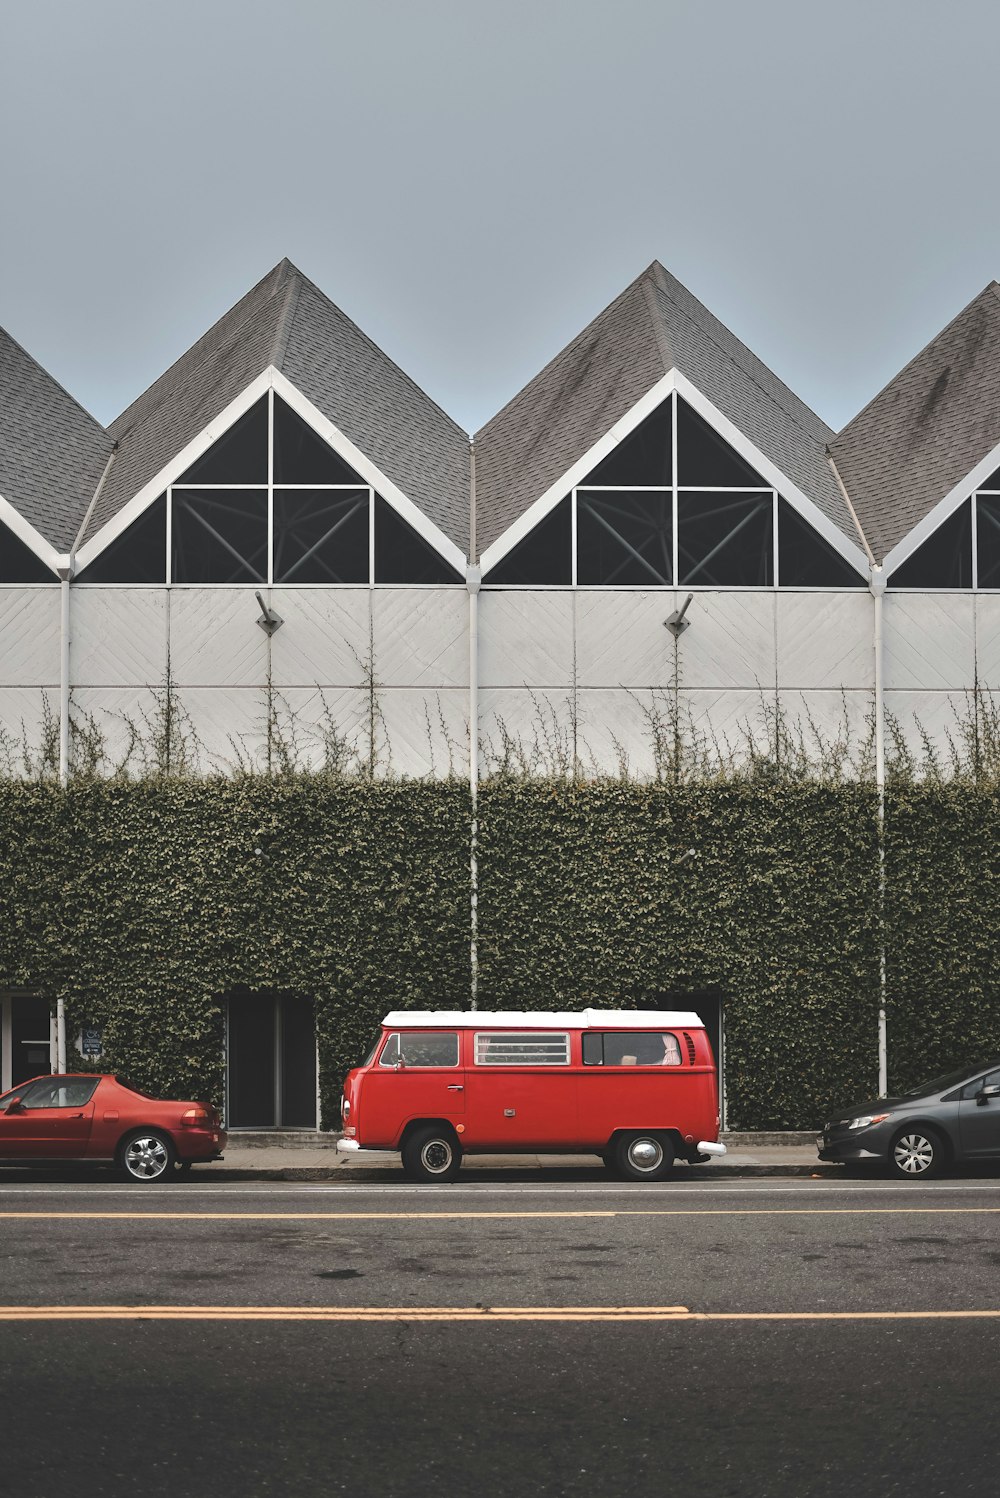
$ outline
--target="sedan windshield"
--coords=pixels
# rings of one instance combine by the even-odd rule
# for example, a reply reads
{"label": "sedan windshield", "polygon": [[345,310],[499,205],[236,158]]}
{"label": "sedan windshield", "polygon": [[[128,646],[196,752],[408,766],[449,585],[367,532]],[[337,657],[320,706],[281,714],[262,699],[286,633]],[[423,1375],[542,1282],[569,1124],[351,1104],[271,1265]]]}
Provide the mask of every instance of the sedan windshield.
{"label": "sedan windshield", "polygon": [[985,1063],[981,1066],[967,1066],[931,1079],[900,1095],[906,1099],[927,1097],[949,1089],[973,1078],[979,1070],[986,1070],[990,1063]]}

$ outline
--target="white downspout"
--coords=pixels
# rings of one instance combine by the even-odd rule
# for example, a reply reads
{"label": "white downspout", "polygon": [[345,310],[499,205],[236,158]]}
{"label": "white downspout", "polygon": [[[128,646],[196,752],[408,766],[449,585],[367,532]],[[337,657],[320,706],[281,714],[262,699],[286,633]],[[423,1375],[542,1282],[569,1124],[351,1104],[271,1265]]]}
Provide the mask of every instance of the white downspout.
{"label": "white downspout", "polygon": [[876,785],[878,804],[879,854],[879,902],[882,930],[879,957],[880,998],[878,1014],[878,1096],[888,1096],[886,992],[886,958],[884,932],[885,882],[884,822],[885,814],[885,721],[884,688],[883,600],[886,587],[886,579],[883,567],[872,564],[869,584],[873,599],[875,754]]}
{"label": "white downspout", "polygon": [[[58,568],[60,583],[60,703],[59,718],[59,784],[64,789],[68,782],[69,756],[70,662],[70,583],[73,571],[73,561],[71,556],[64,565]],[[51,1057],[51,1040],[50,1045],[50,1064],[55,1072],[60,1074],[66,1072],[66,1020],[64,999],[60,997],[57,1001],[55,1028],[55,1055]]]}
{"label": "white downspout", "polygon": [[478,609],[482,570],[474,560],[477,554],[476,521],[476,470],[474,441],[470,440],[470,540],[469,553],[471,560],[466,572],[466,580],[469,597],[469,775],[470,801],[470,1008],[476,1011],[478,999],[478,822],[479,740],[478,736],[479,714],[479,684]]}

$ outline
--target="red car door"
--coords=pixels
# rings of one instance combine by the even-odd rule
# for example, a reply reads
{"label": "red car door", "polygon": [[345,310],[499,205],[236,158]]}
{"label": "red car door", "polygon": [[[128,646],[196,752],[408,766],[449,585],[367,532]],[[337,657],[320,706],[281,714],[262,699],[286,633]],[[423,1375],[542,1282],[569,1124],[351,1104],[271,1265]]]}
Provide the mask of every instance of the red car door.
{"label": "red car door", "polygon": [[12,1096],[21,1098],[13,1115],[8,1107],[0,1117],[0,1151],[8,1157],[35,1159],[70,1158],[85,1155],[92,1127],[94,1110],[93,1097],[99,1078],[59,1076],[38,1081]]}

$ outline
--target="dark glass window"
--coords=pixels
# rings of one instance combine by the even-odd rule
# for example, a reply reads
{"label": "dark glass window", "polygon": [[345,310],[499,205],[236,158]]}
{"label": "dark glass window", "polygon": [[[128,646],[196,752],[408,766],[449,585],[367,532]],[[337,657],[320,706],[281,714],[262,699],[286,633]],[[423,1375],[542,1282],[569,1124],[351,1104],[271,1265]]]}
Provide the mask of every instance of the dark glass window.
{"label": "dark glass window", "polygon": [[166,496],[162,495],[114,541],[99,554],[76,578],[79,583],[164,583],[166,575]]}
{"label": "dark glass window", "polygon": [[268,480],[268,403],[265,395],[194,463],[177,482],[187,484],[234,484],[243,485],[266,484]]}
{"label": "dark glass window", "polygon": [[459,1042],[457,1033],[411,1031],[391,1034],[381,1055],[379,1065],[389,1067],[456,1067],[459,1063]]}
{"label": "dark glass window", "polygon": [[400,584],[443,584],[463,582],[462,576],[385,501],[379,496],[375,496],[375,581],[379,583]]}
{"label": "dark glass window", "polygon": [[4,524],[0,523],[0,582],[13,583],[52,582],[56,580],[55,576],[25,544]]}
{"label": "dark glass window", "polygon": [[668,1031],[634,1031],[626,1033],[616,1032],[603,1034],[590,1032],[584,1034],[582,1054],[584,1065],[635,1066],[667,1065],[676,1067],[682,1064],[681,1048],[676,1035]]}
{"label": "dark glass window", "polygon": [[171,576],[173,582],[206,584],[266,582],[268,529],[266,490],[255,491],[174,489],[172,495],[171,548]]}
{"label": "dark glass window", "polygon": [[590,490],[577,491],[577,580],[580,585],[660,586],[672,584],[672,493],[668,491],[655,492]]}
{"label": "dark glass window", "polygon": [[350,490],[275,490],[273,518],[274,534],[274,581],[288,583],[369,583],[369,489]]}
{"label": "dark glass window", "polygon": [[978,584],[979,588],[1000,588],[1000,497],[978,497],[977,502],[977,552]]}
{"label": "dark glass window", "polygon": [[571,524],[570,501],[566,498],[496,565],[485,576],[485,583],[521,586],[555,586],[568,585],[572,582],[571,559]]}
{"label": "dark glass window", "polygon": [[932,589],[951,589],[972,587],[971,503],[966,500],[887,580],[892,588]]}
{"label": "dark glass window", "polygon": [[281,399],[274,396],[274,484],[352,484],[361,486],[364,482],[309,425]]}
{"label": "dark glass window", "polygon": [[672,485],[672,403],[669,397],[626,438],[587,477],[586,484],[625,486]]}
{"label": "dark glass window", "polygon": [[677,401],[677,440],[678,484],[684,486],[732,488],[745,487],[766,487],[760,476],[734,452],[724,440],[678,396]]}
{"label": "dark glass window", "polygon": [[867,582],[808,523],[789,503],[778,497],[779,582],[782,586],[799,587],[867,587]]}
{"label": "dark glass window", "polygon": [[772,496],[716,493],[678,494],[678,555],[679,583],[706,586],[771,586],[773,582]]}
{"label": "dark glass window", "polygon": [[1000,491],[1000,469],[998,469],[979,487],[984,490]]}

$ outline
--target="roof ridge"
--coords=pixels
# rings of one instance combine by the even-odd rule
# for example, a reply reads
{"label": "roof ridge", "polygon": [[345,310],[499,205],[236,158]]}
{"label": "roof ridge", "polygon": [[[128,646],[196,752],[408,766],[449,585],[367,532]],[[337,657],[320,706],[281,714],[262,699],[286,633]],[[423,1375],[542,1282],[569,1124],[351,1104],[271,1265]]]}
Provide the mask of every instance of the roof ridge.
{"label": "roof ridge", "polygon": [[[275,278],[275,285],[268,300],[279,294],[285,278],[289,271],[299,274],[286,256],[280,261],[223,313],[155,379],[114,419],[114,424],[122,422],[137,405],[160,383],[164,383],[163,395],[170,393],[176,388],[171,378],[183,363],[191,357],[193,349],[207,340],[214,329],[242,303],[247,301],[271,278]],[[236,326],[230,335],[230,340],[234,339],[251,321],[257,310],[253,308]],[[192,368],[198,368],[210,354],[211,349],[207,346]],[[130,424],[118,436],[124,436],[125,432],[131,430]],[[218,349],[218,342],[210,347]],[[188,366],[186,374],[191,374]]]}
{"label": "roof ridge", "polygon": [[603,308],[596,314],[561,348],[497,411],[480,427],[475,435],[479,435],[502,416],[514,407],[526,394],[566,352],[598,323],[607,316],[628,296],[633,293],[648,276],[657,262],[653,261]]}
{"label": "roof ridge", "polygon": [[967,303],[904,364],[855,414],[835,435],[835,441],[839,439],[852,428],[889,389],[903,378],[907,371],[913,366],[969,312],[971,308],[984,299],[991,290],[1000,300],[1000,284],[995,279],[989,283]]}
{"label": "roof ridge", "polygon": [[352,329],[379,357],[391,363],[401,376],[421,397],[435,408],[453,428],[468,441],[471,436],[420,384],[357,323],[314,282],[290,262],[288,262],[299,281],[315,293],[349,324]]}
{"label": "roof ridge", "polygon": [[30,352],[27,348],[4,327],[0,327],[0,334],[7,338],[34,367],[40,371],[53,386],[57,389],[104,435],[113,443],[114,441],[106,426],[84,406],[80,400],[74,395],[44,366]]}
{"label": "roof ridge", "polygon": [[[694,318],[680,303],[662,278],[669,277],[715,322],[719,323],[749,356],[751,362],[766,370],[791,397],[823,426],[827,435],[826,440],[836,435],[833,428],[789,387],[787,382],[764,362],[742,339],[718,319],[700,299],[666,270],[659,261],[654,261],[652,267],[661,293],[681,315],[695,323]],[[744,374],[758,390],[781,409],[808,438],[818,440],[803,424],[799,416],[762,384],[753,371],[745,365],[740,365]],[[697,321],[699,329],[727,360],[734,364],[739,363],[718,339],[710,328]]]}
{"label": "roof ridge", "polygon": [[653,276],[649,277],[648,270],[642,277],[642,286],[655,337],[664,367],[664,375],[677,364],[666,330],[663,326],[655,300],[655,272],[658,262],[654,261],[649,270],[653,270]]}
{"label": "roof ridge", "polygon": [[281,263],[282,267],[288,266],[290,270],[284,304],[278,321],[272,346],[270,362],[274,367],[280,369],[287,347],[298,303],[298,298],[301,275],[286,257]]}

